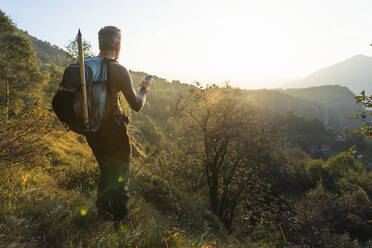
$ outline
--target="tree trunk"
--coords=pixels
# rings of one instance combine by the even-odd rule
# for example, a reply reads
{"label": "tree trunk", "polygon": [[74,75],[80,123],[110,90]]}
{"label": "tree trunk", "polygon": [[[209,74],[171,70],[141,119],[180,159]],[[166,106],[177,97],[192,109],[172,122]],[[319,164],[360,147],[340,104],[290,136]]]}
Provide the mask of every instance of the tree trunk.
{"label": "tree trunk", "polygon": [[217,182],[214,176],[208,175],[207,174],[208,178],[209,194],[210,195],[211,209],[214,214],[218,215],[218,205],[219,205],[217,193],[218,193]]}
{"label": "tree trunk", "polygon": [[10,92],[9,88],[9,83],[7,75],[6,64],[6,54],[4,50],[3,55],[3,59],[2,64],[3,74],[4,78],[3,78],[5,82],[5,119],[8,120],[9,116],[9,92]]}
{"label": "tree trunk", "polygon": [[6,102],[5,103],[6,107],[5,112],[6,110],[5,116],[6,114],[5,119],[8,120],[9,116],[9,82],[6,75],[6,71],[4,67],[5,78],[6,90],[6,100],[5,100]]}
{"label": "tree trunk", "polygon": [[209,161],[205,161],[204,167],[206,176],[207,178],[208,189],[210,202],[210,210],[216,215],[218,215],[218,204],[219,206],[218,197],[218,178],[215,174],[211,168],[211,164]]}

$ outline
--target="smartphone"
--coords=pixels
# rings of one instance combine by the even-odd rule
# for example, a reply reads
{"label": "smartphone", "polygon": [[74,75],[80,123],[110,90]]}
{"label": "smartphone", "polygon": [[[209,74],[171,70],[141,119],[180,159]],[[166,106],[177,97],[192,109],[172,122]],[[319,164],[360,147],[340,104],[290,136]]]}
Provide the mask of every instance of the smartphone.
{"label": "smartphone", "polygon": [[145,77],[145,81],[148,82],[152,79],[152,75],[149,75]]}

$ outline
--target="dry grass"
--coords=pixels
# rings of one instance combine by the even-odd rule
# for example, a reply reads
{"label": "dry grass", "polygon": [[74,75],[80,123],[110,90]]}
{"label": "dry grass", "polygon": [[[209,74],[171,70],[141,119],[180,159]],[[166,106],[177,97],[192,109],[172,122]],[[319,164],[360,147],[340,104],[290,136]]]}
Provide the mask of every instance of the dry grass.
{"label": "dry grass", "polygon": [[[151,179],[136,181],[135,170],[132,176],[132,184],[133,196],[130,202],[131,214],[129,223],[115,223],[105,220],[98,216],[95,207],[95,181],[98,175],[97,166],[89,148],[82,138],[74,133],[57,130],[43,138],[45,143],[40,153],[34,154],[42,161],[41,166],[32,167],[20,165],[6,170],[0,180],[0,247],[155,247],[228,247],[238,247],[234,245],[223,245],[221,241],[209,231],[208,225],[194,231],[181,223],[175,226],[176,216],[175,212],[170,219],[166,209],[158,209],[157,206],[164,206],[164,204],[154,204],[141,195],[140,187],[149,187]],[[198,210],[198,206],[190,202],[183,207],[183,220],[188,218],[185,214],[195,214],[189,219],[202,218],[205,209]],[[162,197],[174,205],[183,198],[182,194],[172,194]],[[167,187],[158,192],[174,192]],[[159,190],[159,185],[149,191]],[[185,203],[188,198],[184,198]]]}

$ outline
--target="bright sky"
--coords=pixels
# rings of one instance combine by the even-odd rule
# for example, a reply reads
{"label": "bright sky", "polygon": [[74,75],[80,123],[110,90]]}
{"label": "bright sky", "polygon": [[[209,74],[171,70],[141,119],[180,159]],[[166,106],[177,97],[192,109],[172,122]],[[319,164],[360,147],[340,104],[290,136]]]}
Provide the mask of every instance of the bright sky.
{"label": "bright sky", "polygon": [[142,71],[171,80],[177,79],[183,82],[221,83],[229,80],[232,85],[244,88],[265,88],[276,87],[289,80],[301,78],[321,68],[346,59],[357,54],[371,55],[372,49],[369,44],[372,40],[371,0],[198,0],[66,0],[62,1],[52,0],[0,0],[0,8],[8,14],[18,27],[41,39],[63,47],[76,35],[77,29],[81,28],[84,38],[91,42],[95,52],[98,52],[97,31],[105,25],[114,25],[123,30],[123,50],[119,61],[129,69]]}

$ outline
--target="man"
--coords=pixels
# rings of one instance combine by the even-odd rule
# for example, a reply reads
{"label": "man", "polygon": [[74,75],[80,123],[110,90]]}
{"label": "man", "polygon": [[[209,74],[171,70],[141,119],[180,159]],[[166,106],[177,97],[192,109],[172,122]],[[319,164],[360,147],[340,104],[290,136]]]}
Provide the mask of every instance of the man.
{"label": "man", "polygon": [[134,90],[131,78],[126,68],[121,65],[117,62],[121,48],[121,31],[117,28],[113,26],[106,26],[101,29],[98,34],[99,40],[100,57],[104,57],[109,62],[107,66],[108,76],[107,114],[100,129],[96,133],[91,133],[86,136],[88,143],[92,150],[96,158],[100,168],[100,176],[98,184],[98,188],[96,205],[100,214],[113,217],[114,221],[126,220],[128,213],[128,184],[130,168],[131,147],[127,132],[126,125],[128,119],[124,115],[120,106],[119,95],[122,91],[131,108],[136,111],[139,112],[145,103],[146,98],[146,94],[150,86],[150,82],[144,81],[140,84],[140,90],[138,94]]}

